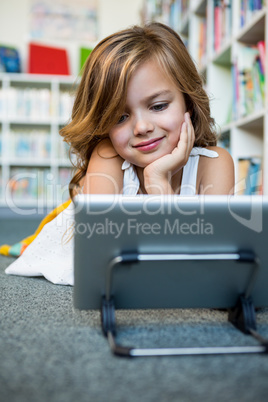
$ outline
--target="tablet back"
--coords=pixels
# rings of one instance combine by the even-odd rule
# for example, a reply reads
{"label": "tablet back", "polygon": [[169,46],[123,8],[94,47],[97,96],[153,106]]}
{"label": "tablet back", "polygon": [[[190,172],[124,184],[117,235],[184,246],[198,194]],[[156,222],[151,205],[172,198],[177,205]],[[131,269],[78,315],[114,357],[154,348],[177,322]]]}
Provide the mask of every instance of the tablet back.
{"label": "tablet back", "polygon": [[[116,308],[194,308],[201,307],[228,308],[235,305],[238,295],[244,292],[257,274],[252,293],[254,306],[268,306],[268,252],[268,198],[259,196],[241,196],[237,197],[219,196],[200,196],[192,197],[143,195],[134,197],[109,195],[80,195],[75,198],[75,248],[74,261],[75,269],[74,306],[80,309],[100,309],[102,295],[107,291],[108,268],[115,257],[122,255],[130,255],[131,263],[117,264],[111,272],[111,292],[114,296]],[[258,263],[250,261],[237,261],[231,257],[240,252],[248,252],[256,256]],[[146,257],[148,261],[134,261],[139,254]],[[170,256],[178,256],[183,259],[173,261]],[[155,261],[150,261],[150,255]]]}

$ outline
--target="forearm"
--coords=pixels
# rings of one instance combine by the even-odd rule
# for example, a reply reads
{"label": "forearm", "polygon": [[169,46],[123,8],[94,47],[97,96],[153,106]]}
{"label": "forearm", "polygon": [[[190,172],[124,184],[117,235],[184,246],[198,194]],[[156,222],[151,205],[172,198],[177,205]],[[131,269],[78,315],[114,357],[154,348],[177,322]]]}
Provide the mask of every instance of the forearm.
{"label": "forearm", "polygon": [[174,192],[171,183],[171,179],[170,182],[167,178],[163,177],[156,177],[148,175],[145,175],[144,180],[144,185],[145,189],[148,194],[159,194],[161,195],[174,194]]}

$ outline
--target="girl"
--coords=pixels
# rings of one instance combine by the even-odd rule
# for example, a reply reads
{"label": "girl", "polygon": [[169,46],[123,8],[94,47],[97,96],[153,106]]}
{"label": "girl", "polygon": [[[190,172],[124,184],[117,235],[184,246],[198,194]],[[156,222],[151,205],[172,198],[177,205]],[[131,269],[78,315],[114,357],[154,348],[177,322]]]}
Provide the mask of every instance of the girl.
{"label": "girl", "polygon": [[[70,184],[70,195],[72,199],[77,192],[96,194],[175,194],[184,195],[207,194],[231,194],[234,186],[234,172],[232,160],[228,152],[216,146],[216,134],[214,128],[214,122],[210,115],[209,100],[203,88],[201,79],[180,37],[171,29],[163,24],[151,23],[142,28],[137,26],[121,31],[106,38],[97,45],[87,60],[73,109],[71,122],[61,130],[61,134],[77,158],[76,172]],[[70,216],[73,210],[73,202],[53,220],[45,225],[43,229],[18,260],[6,269],[7,273],[27,275],[43,275],[54,283],[73,284],[73,268],[72,264],[73,244],[66,235],[70,226]],[[62,242],[64,234],[68,241]]]}

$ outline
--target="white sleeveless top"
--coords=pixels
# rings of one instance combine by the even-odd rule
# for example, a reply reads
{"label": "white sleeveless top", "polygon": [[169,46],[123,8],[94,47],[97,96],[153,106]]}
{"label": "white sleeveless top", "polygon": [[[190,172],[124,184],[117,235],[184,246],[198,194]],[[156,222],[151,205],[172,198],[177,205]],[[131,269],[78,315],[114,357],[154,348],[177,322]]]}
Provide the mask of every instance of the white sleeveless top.
{"label": "white sleeveless top", "polygon": [[[180,196],[190,196],[196,194],[196,185],[198,166],[200,154],[201,155],[212,158],[218,157],[218,153],[214,151],[199,147],[194,147],[191,152],[188,160],[186,164],[183,169],[182,179],[180,191]],[[134,166],[125,160],[122,166],[122,170],[124,170],[123,195],[137,195],[140,187],[140,183],[137,175]]]}
{"label": "white sleeveless top", "polygon": [[[74,269],[73,264],[74,244],[72,235],[74,228],[74,220],[73,216],[74,210],[74,204],[72,203],[53,220],[45,225],[34,241],[27,247],[23,254],[4,271],[8,274],[27,276],[43,276],[48,280],[55,284],[66,285],[74,285]],[[183,169],[180,196],[196,195],[196,182],[199,158],[201,155],[214,158],[219,156],[216,152],[202,148],[194,147],[186,164]],[[123,195],[137,195],[140,185],[139,180],[133,165],[126,161],[122,164],[122,170],[124,170],[123,185]]]}

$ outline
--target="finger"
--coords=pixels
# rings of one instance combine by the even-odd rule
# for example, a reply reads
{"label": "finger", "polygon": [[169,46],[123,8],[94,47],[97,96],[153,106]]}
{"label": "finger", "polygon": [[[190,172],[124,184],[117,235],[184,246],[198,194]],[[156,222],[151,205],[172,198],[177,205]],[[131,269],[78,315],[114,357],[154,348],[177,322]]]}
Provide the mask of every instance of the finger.
{"label": "finger", "polygon": [[187,126],[188,142],[188,147],[187,149],[189,155],[191,151],[194,144],[194,131],[190,116],[191,115],[187,112],[185,115],[186,122]]}
{"label": "finger", "polygon": [[190,117],[189,115],[190,129],[191,127],[191,134],[192,146],[194,145],[195,139],[195,133],[191,118]]}
{"label": "finger", "polygon": [[180,137],[179,141],[176,148],[172,151],[172,155],[176,158],[173,159],[174,168],[179,166],[180,164],[180,167],[184,166],[187,162],[189,156],[188,153],[188,141],[189,143],[188,135],[188,131],[186,122],[185,121],[182,125]]}
{"label": "finger", "polygon": [[187,152],[188,146],[188,134],[187,123],[185,122],[183,122],[179,139],[177,146],[177,149],[181,150],[179,151]]}
{"label": "finger", "polygon": [[181,133],[179,141],[180,142],[188,144],[188,132],[187,123],[184,121],[182,125]]}

